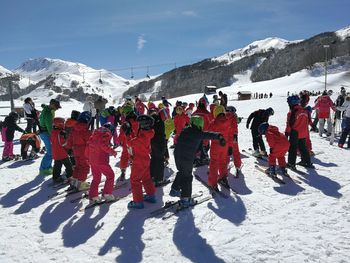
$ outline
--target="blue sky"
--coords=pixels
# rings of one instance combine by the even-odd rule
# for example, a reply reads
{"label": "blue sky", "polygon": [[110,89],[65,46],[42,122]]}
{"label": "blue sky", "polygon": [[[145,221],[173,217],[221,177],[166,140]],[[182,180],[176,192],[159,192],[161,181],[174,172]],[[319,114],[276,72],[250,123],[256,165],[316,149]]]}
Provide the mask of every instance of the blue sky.
{"label": "blue sky", "polygon": [[160,73],[181,65],[190,64],[206,58],[222,55],[226,52],[243,47],[256,40],[274,36],[290,40],[304,39],[326,31],[335,31],[350,24],[350,0],[246,0],[242,1],[230,0],[73,0],[2,0],[0,4],[0,26],[1,30],[0,47],[0,65],[11,70],[29,58],[46,57],[55,58],[82,63],[97,69],[113,69],[116,74],[129,78],[131,74],[130,67],[134,68],[133,73],[134,77],[143,77],[147,72],[152,75]]}

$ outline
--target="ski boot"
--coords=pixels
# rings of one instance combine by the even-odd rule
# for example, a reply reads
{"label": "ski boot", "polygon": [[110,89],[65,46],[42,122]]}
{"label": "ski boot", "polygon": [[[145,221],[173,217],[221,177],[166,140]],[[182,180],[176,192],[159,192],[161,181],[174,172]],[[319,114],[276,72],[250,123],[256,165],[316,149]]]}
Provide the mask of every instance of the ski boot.
{"label": "ski boot", "polygon": [[285,176],[288,176],[288,173],[286,167],[280,167],[281,174]]}
{"label": "ski boot", "polygon": [[173,197],[180,197],[181,195],[181,191],[179,190],[177,190],[173,188],[171,188],[169,195]]}
{"label": "ski boot", "polygon": [[154,203],[158,202],[157,201],[155,195],[151,195],[145,194],[143,197],[145,202]]}
{"label": "ski boot", "polygon": [[290,168],[292,170],[297,170],[295,164],[293,164],[287,163],[287,168]]}
{"label": "ski boot", "polygon": [[268,155],[266,151],[260,151],[260,156],[263,157],[267,157]]}
{"label": "ski boot", "polygon": [[226,188],[230,188],[228,181],[227,176],[225,176],[221,178],[218,180],[218,183]]}
{"label": "ski boot", "polygon": [[121,175],[117,178],[117,182],[121,182],[125,181],[125,169],[121,169]]}
{"label": "ski boot", "polygon": [[306,168],[309,168],[314,169],[315,167],[312,163],[308,163],[301,161],[297,163],[297,164]]}
{"label": "ski boot", "polygon": [[112,194],[105,194],[104,193],[103,198],[106,202],[112,202],[116,200],[116,197]]}
{"label": "ski boot", "polygon": [[144,207],[144,203],[142,202],[138,202],[130,201],[127,206],[129,209],[143,209]]}
{"label": "ski boot", "polygon": [[183,196],[180,200],[179,204],[181,208],[187,208],[191,206],[195,205],[196,202],[195,201],[193,198],[184,197]]}
{"label": "ski boot", "polygon": [[275,166],[271,165],[270,165],[268,169],[267,168],[266,173],[270,176],[274,176],[275,178],[276,174]]}
{"label": "ski boot", "polygon": [[102,201],[101,197],[97,196],[95,197],[90,198],[90,204],[96,204],[102,202]]}
{"label": "ski boot", "polygon": [[259,151],[260,150],[253,150],[255,151],[251,154],[255,157],[261,157],[261,155]]}

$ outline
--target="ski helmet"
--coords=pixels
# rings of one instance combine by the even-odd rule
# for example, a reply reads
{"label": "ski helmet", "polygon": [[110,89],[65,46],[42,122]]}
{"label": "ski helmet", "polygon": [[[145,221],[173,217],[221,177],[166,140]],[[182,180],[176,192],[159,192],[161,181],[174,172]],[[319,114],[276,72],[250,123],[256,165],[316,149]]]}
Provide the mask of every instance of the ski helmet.
{"label": "ski helmet", "polygon": [[115,126],[110,122],[108,122],[106,123],[102,126],[110,130],[110,131],[113,135],[115,131]]}
{"label": "ski helmet", "polygon": [[78,120],[80,113],[79,111],[73,110],[72,110],[71,114],[71,118],[75,120]]}
{"label": "ski helmet", "polygon": [[90,123],[91,119],[91,113],[88,111],[83,111],[83,112],[79,114],[78,121],[78,122],[85,123]]}
{"label": "ski helmet", "polygon": [[16,122],[19,118],[19,114],[16,112],[10,112],[9,115],[9,117],[13,118]]}
{"label": "ski helmet", "polygon": [[147,115],[142,115],[138,116],[136,120],[139,124],[140,129],[147,130],[148,130],[152,129],[154,124],[154,120],[151,116]]}
{"label": "ski helmet", "polygon": [[223,105],[220,105],[216,106],[213,113],[214,117],[215,118],[221,114],[224,114],[225,113],[225,109]]}
{"label": "ski helmet", "polygon": [[58,129],[64,129],[65,121],[65,119],[60,117],[57,117],[53,119],[53,126]]}
{"label": "ski helmet", "polygon": [[274,115],[274,110],[270,107],[266,109],[267,114],[270,116]]}
{"label": "ski helmet", "polygon": [[201,130],[203,129],[204,125],[204,121],[203,117],[199,116],[192,116],[190,119],[190,125],[193,127],[195,127]]}
{"label": "ski helmet", "polygon": [[269,125],[267,122],[263,122],[265,123],[261,123],[258,128],[258,131],[260,135],[264,135],[265,134],[267,129],[268,129]]}
{"label": "ski helmet", "polygon": [[300,99],[299,96],[295,95],[291,95],[293,96],[289,96],[287,99],[288,104],[291,106],[298,105],[300,103]]}
{"label": "ski helmet", "polygon": [[233,106],[228,106],[227,108],[227,112],[235,113],[236,112],[236,108]]}

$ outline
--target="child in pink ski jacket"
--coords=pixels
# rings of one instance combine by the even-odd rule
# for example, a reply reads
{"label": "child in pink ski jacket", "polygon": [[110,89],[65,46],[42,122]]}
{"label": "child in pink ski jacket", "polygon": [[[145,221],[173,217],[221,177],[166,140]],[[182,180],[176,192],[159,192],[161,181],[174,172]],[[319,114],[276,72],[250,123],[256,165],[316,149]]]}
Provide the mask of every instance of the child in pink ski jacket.
{"label": "child in pink ski jacket", "polygon": [[114,173],[109,163],[109,155],[117,156],[117,152],[113,150],[111,146],[110,141],[112,137],[112,132],[107,127],[102,127],[94,131],[87,144],[86,151],[85,153],[89,160],[93,177],[89,192],[89,197],[92,202],[97,202],[101,201],[98,191],[98,187],[101,181],[102,174],[106,175],[106,179],[103,191],[103,198],[108,201],[112,201],[116,199],[113,194],[114,182]]}

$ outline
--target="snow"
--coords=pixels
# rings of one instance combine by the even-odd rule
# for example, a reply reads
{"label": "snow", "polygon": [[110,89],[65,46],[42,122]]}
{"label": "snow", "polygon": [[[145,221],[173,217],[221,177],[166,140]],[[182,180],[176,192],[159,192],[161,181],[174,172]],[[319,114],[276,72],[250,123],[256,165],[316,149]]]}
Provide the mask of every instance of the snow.
{"label": "snow", "polygon": [[250,56],[257,53],[266,52],[273,49],[280,50],[278,49],[283,49],[288,45],[292,43],[296,43],[302,41],[300,40],[294,41],[290,41],[283,39],[275,37],[271,37],[261,40],[255,41],[246,46],[246,47],[234,50],[223,55],[218,57],[213,58],[212,60],[220,62],[226,62],[229,64],[234,62],[243,58],[243,57]]}
{"label": "snow", "polygon": [[[126,207],[131,198],[129,196],[109,206],[103,206],[83,212],[79,211],[89,200],[73,204],[68,201],[72,198],[53,200],[48,200],[48,196],[56,191],[49,187],[50,178],[37,175],[41,158],[32,162],[9,162],[0,164],[0,204],[2,208],[0,212],[0,262],[46,262],[50,261],[69,262],[251,262],[349,262],[350,238],[350,179],[348,171],[350,164],[349,150],[331,146],[326,138],[320,138],[316,133],[311,133],[313,149],[318,154],[312,158],[317,170],[308,170],[305,176],[289,173],[303,182],[299,185],[288,182],[282,187],[254,168],[256,159],[243,155],[243,175],[236,179],[230,176],[228,181],[240,194],[232,194],[228,200],[218,197],[164,221],[160,218],[148,218],[149,212],[159,207],[166,201],[175,199],[169,196],[170,185],[157,189],[158,204],[146,204],[145,209],[138,211],[129,211]],[[246,76],[237,76],[238,81],[232,86],[221,89],[230,99],[240,90],[256,92],[270,92],[274,94],[272,98],[246,101],[229,101],[229,105],[235,105],[238,115],[245,118],[239,126],[239,149],[248,149],[251,145],[250,131],[245,128],[246,117],[255,109],[271,107],[275,108],[275,115],[270,118],[270,123],[279,127],[280,131],[284,131],[288,109],[286,99],[287,91],[296,93],[303,89],[323,91],[324,77],[311,75],[309,71],[301,71],[290,76],[258,83],[248,83]],[[347,71],[328,74],[328,86],[336,92],[340,91],[340,85],[350,84],[350,77]],[[56,116],[68,117],[73,109],[82,111],[82,104],[76,101],[62,102],[62,109],[57,111]],[[176,100],[191,102],[197,101],[201,94],[195,94],[169,100],[175,105]],[[170,165],[165,171],[165,175],[174,178],[176,171],[171,149]],[[198,181],[193,179],[193,194],[203,190],[205,197],[209,193]],[[111,158],[110,162],[116,173],[117,177],[120,173],[117,165],[120,155],[116,158]],[[38,95],[36,103],[39,110],[41,102],[47,102],[50,98]],[[196,172],[205,178],[207,169],[201,166]],[[128,187],[114,191],[118,196],[128,192]],[[15,152],[19,153],[21,147],[15,140]],[[8,114],[8,109],[0,108],[1,114]],[[7,106],[10,102],[0,102],[1,106]],[[21,101],[15,101],[15,105],[21,105]],[[315,97],[311,97],[312,106]],[[127,175],[131,174],[128,168]]]}
{"label": "snow", "polygon": [[[72,81],[76,81],[80,84],[78,86],[83,88],[86,93],[93,93],[101,95],[111,102],[119,101],[121,98],[123,93],[130,87],[138,83],[141,80],[127,80],[107,70],[103,69],[97,70],[80,63],[73,62],[49,58],[37,58],[26,61],[18,68],[13,71],[20,75],[22,80],[24,80],[19,83],[21,88],[27,87],[29,82],[32,84],[44,79],[51,75],[55,76],[55,86],[62,86],[70,88]],[[53,91],[47,90],[42,86],[40,91],[48,94]],[[36,95],[31,93],[27,96],[34,96]],[[100,81],[101,78],[102,84]]]}
{"label": "snow", "polygon": [[348,26],[343,28],[335,32],[337,35],[337,36],[341,38],[341,40],[343,40],[349,37],[350,37],[350,25]]}

